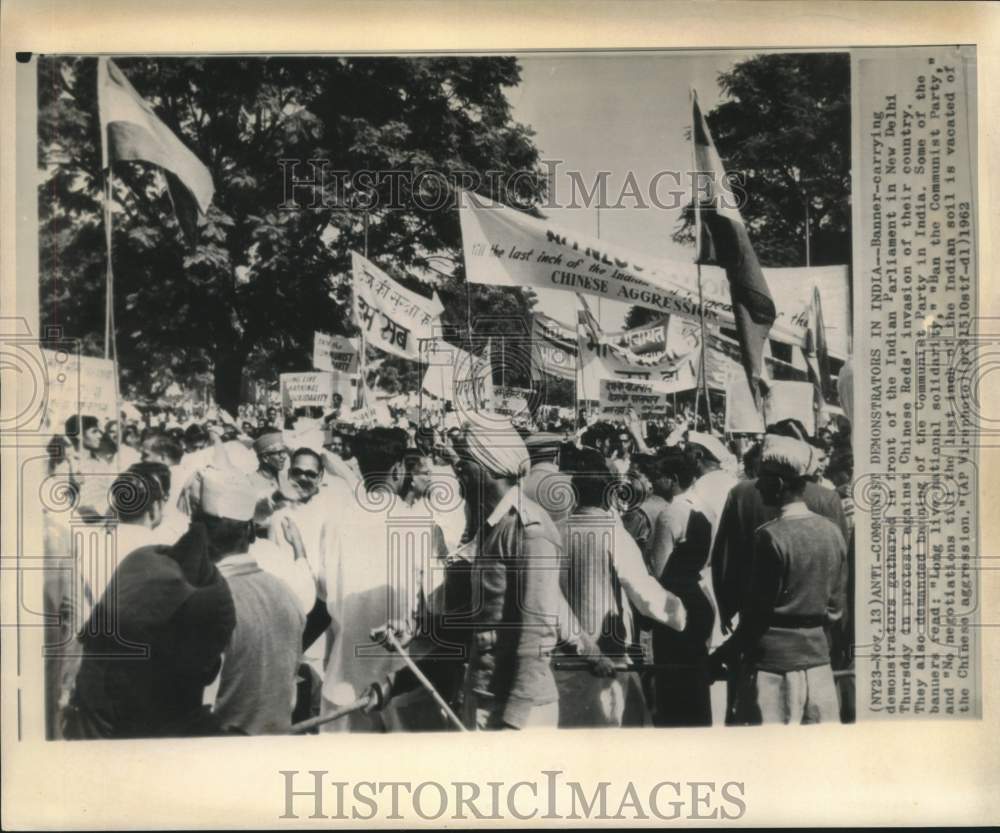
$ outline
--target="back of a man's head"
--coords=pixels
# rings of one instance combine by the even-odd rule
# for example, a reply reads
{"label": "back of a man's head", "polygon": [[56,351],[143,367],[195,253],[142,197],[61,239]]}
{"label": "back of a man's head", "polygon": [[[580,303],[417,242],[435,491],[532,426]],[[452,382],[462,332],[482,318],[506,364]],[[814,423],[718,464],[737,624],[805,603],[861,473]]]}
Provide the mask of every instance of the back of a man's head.
{"label": "back of a man's head", "polygon": [[193,423],[184,430],[184,443],[188,450],[195,450],[204,446],[209,440],[209,436],[207,431],[200,423]]}
{"label": "back of a man's head", "polygon": [[572,484],[578,508],[607,508],[611,495],[612,487],[615,482],[604,456],[601,452],[591,448],[578,449],[573,458],[569,468],[572,478]]}
{"label": "back of a man's head", "polygon": [[183,446],[171,436],[166,433],[160,432],[156,432],[149,437],[147,441],[150,443],[150,450],[157,455],[167,460],[169,465],[175,466],[179,464],[183,458],[184,453]]}
{"label": "back of a man's head", "polygon": [[352,440],[353,450],[362,476],[369,485],[385,480],[395,465],[401,462],[408,445],[408,436],[405,430],[379,426],[359,433]]}
{"label": "back of a man's head", "polygon": [[109,489],[109,504],[121,523],[138,524],[142,522],[155,503],[165,501],[169,498],[171,483],[170,471],[166,465],[153,462],[140,462],[132,466],[125,472],[119,475]]}
{"label": "back of a man's head", "polygon": [[687,490],[698,476],[698,463],[695,455],[688,451],[674,447],[670,447],[661,450],[658,455],[660,470],[663,474],[676,480],[681,490]]}

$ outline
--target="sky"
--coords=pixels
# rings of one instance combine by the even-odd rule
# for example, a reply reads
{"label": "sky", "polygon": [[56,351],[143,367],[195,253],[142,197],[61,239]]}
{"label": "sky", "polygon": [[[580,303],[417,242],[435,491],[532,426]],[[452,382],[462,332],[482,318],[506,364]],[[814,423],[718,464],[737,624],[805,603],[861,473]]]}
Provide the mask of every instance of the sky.
{"label": "sky", "polygon": [[[613,206],[621,193],[630,170],[644,197],[646,208],[627,195],[621,208],[607,207],[598,212],[594,206],[566,207],[544,211],[556,224],[597,237],[599,220],[600,238],[647,256],[687,260],[693,259],[693,248],[676,245],[670,238],[686,198],[677,199],[677,208],[670,207],[670,191],[677,189],[673,178],[655,176],[662,171],[685,171],[690,168],[692,148],[686,136],[691,120],[689,89],[695,88],[703,111],[708,112],[721,100],[717,75],[756,53],[733,51],[705,52],[636,52],[538,53],[518,56],[522,69],[522,84],[507,91],[515,120],[533,128],[542,161],[559,162],[554,180],[556,201],[564,205],[572,201],[574,190],[569,171],[576,171],[589,191],[598,180],[598,171],[608,171],[607,185],[608,201]],[[541,290],[538,307],[547,314],[564,321],[575,321],[575,299],[570,293]],[[608,330],[620,329],[629,305],[603,300],[598,311],[602,326]],[[655,206],[647,195],[654,188],[662,207]],[[577,187],[578,203],[584,200]]]}

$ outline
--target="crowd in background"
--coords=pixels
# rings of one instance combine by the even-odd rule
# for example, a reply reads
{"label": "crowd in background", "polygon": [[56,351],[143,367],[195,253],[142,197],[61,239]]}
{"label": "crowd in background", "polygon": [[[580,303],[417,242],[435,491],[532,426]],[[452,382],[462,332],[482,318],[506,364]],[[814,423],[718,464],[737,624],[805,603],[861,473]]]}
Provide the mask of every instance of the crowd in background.
{"label": "crowd in background", "polygon": [[[48,636],[47,711],[50,737],[87,738],[285,733],[318,724],[312,731],[396,731],[590,726],[696,726],[853,720],[853,543],[850,422],[833,417],[811,437],[796,419],[770,425],[765,435],[729,437],[686,411],[662,420],[601,421],[586,413],[456,424],[439,416],[414,422],[398,411],[390,424],[360,429],[341,421],[341,411],[284,413],[278,407],[246,407],[235,416],[165,410],[102,425],[92,416],[71,417],[49,446],[51,475],[71,487],[74,511],[47,518],[47,605],[58,614]],[[94,528],[115,542],[95,555],[73,531]]]}

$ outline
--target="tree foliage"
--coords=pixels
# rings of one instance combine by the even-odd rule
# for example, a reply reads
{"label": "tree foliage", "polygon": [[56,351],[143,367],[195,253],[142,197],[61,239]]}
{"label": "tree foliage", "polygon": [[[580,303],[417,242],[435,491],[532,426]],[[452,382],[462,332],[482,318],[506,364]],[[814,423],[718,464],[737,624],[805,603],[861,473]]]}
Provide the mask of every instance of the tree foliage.
{"label": "tree foliage", "polygon": [[[365,249],[365,205],[369,257],[410,288],[429,296],[436,287],[450,317],[467,329],[464,312],[525,315],[527,302],[515,291],[465,286],[457,213],[446,205],[430,211],[427,197],[418,202],[411,186],[420,172],[481,172],[480,193],[507,202],[507,178],[486,176],[488,171],[532,173],[516,179],[520,200],[541,198],[543,185],[530,129],[514,122],[503,89],[519,83],[520,69],[513,58],[284,58],[120,59],[118,65],[157,114],[211,170],[217,192],[193,248],[186,243],[173,216],[162,173],[147,164],[114,163],[113,250],[117,344],[125,390],[132,395],[157,396],[168,384],[211,371],[218,404],[235,409],[244,369],[261,379],[308,367],[314,330],[352,334],[348,281],[351,250]],[[105,256],[100,135],[97,115],[95,58],[52,57],[41,61],[39,81],[40,164],[47,174],[40,191],[42,324],[60,326],[65,336],[81,338],[87,352],[98,353],[103,345]],[[309,178],[311,159],[328,160],[326,203],[300,188],[292,194],[298,205],[287,207],[286,171]],[[378,366],[388,388],[412,387],[418,372],[413,363],[387,359]],[[350,176],[362,172],[401,172],[394,177],[371,177],[364,187]],[[294,169],[279,160],[303,160]]]}
{"label": "tree foliage", "polygon": [[[785,54],[760,55],[736,65],[728,72],[720,74],[718,81],[725,100],[705,116],[727,173],[737,176],[747,201],[739,206],[757,255],[763,266],[806,266],[806,206],[808,202],[809,263],[814,266],[851,263],[850,152],[850,61],[847,53]],[[673,237],[676,242],[693,244],[693,217],[688,209]],[[641,326],[656,314],[633,307],[627,319],[627,326]]]}
{"label": "tree foliage", "polygon": [[[727,173],[740,175],[747,200],[740,208],[757,254],[763,266],[800,266],[806,263],[806,207],[808,203],[811,265],[849,264],[851,255],[850,176],[850,60],[846,53],[760,55],[738,64],[718,78],[725,100],[705,116]],[[674,238],[679,241],[693,240],[689,216]]]}

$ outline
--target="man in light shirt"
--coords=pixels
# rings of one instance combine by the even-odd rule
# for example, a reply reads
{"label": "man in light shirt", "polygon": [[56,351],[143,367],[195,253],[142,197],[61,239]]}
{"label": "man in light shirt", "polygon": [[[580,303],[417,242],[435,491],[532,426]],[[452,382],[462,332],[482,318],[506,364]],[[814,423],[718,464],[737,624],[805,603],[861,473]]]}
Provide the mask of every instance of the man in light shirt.
{"label": "man in light shirt", "polygon": [[[687,616],[679,598],[665,588],[649,573],[638,547],[609,505],[616,479],[601,452],[585,448],[575,454],[572,466],[572,486],[578,502],[572,514],[559,525],[563,536],[564,569],[560,573],[560,584],[580,626],[607,656],[631,666],[638,652],[638,630],[631,605],[642,615],[676,631],[684,631]],[[560,726],[598,726],[643,725],[649,722],[638,674],[629,673],[611,678],[596,677],[583,670],[556,672],[560,693]]]}
{"label": "man in light shirt", "polygon": [[[403,660],[371,641],[370,632],[388,622],[404,623],[401,628],[413,630],[426,594],[424,582],[431,572],[433,518],[423,516],[396,496],[405,471],[402,462],[406,446],[406,433],[386,428],[374,428],[355,437],[355,449],[364,482],[352,501],[345,501],[340,513],[324,526],[323,562],[319,581],[331,624],[329,634],[332,638],[324,673],[321,715],[347,705],[364,692],[371,680],[380,678],[402,667]],[[392,710],[370,713],[357,713],[324,725],[324,731],[379,732],[395,728]]]}

